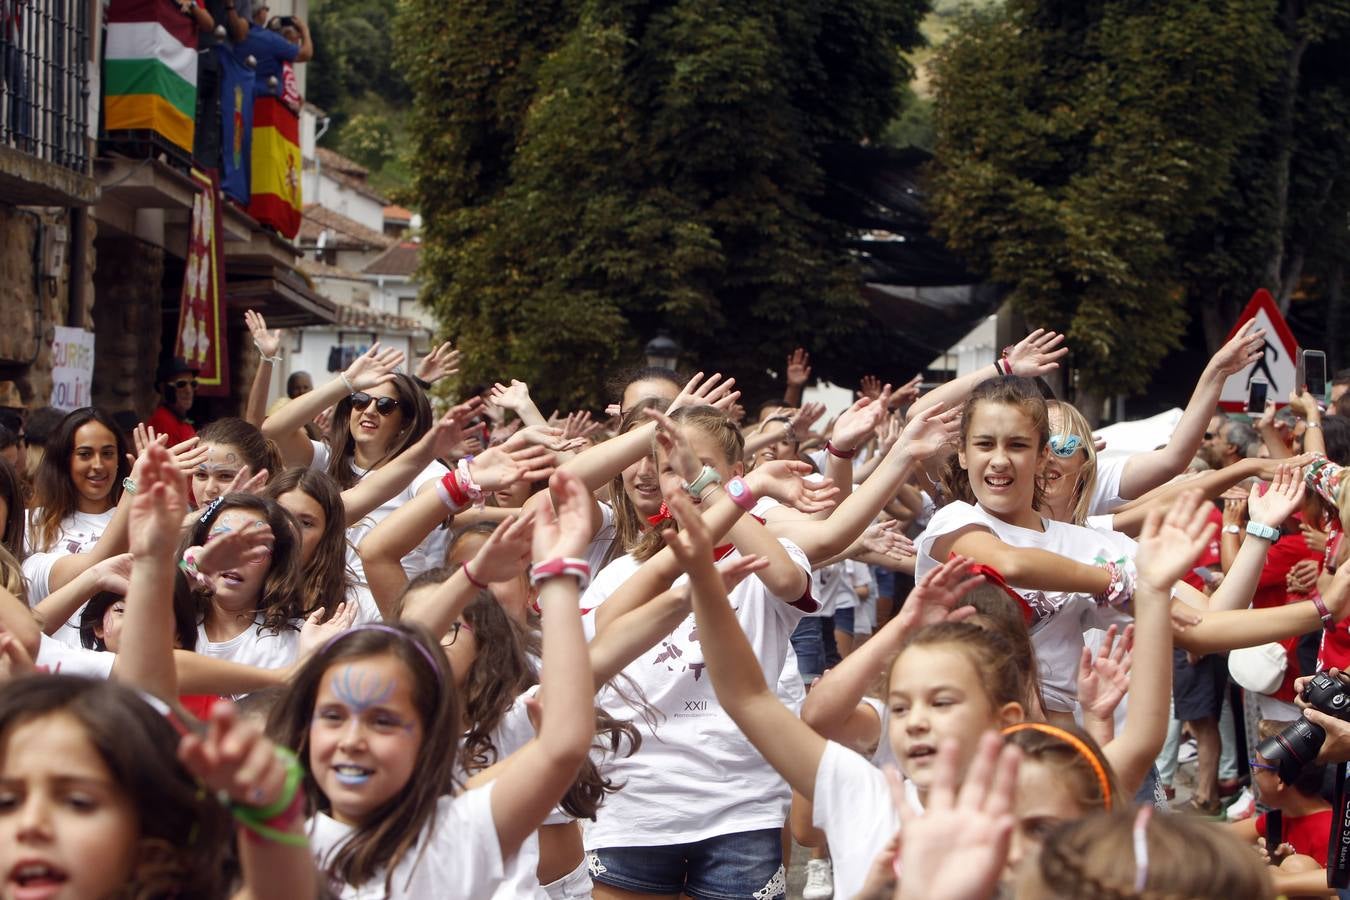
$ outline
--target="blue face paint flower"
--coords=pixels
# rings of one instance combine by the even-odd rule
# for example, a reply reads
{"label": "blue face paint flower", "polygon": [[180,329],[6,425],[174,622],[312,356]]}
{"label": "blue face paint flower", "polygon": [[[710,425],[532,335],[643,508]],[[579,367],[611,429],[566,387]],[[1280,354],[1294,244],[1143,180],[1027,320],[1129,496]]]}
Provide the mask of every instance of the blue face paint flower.
{"label": "blue face paint flower", "polygon": [[1056,456],[1062,458],[1072,457],[1079,450],[1083,448],[1083,443],[1078,436],[1065,434],[1050,435],[1048,443],[1052,453]]}

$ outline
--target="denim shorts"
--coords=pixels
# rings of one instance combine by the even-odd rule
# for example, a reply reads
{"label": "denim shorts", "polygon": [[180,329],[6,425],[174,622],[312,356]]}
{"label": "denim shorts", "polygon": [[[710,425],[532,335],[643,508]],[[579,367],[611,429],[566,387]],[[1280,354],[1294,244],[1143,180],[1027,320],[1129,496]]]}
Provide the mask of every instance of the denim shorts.
{"label": "denim shorts", "polygon": [[786,896],[786,877],[782,862],[782,829],[775,828],[721,835],[691,843],[643,847],[613,847],[590,851],[590,872],[594,881],[632,892],[667,895],[683,893],[694,900],[766,900]]}
{"label": "denim shorts", "polygon": [[804,682],[810,684],[813,679],[823,674],[825,667],[825,650],[823,632],[825,620],[815,616],[802,618],[791,635],[791,642],[797,658],[798,668]]}
{"label": "denim shorts", "polygon": [[834,622],[834,630],[850,635],[854,633],[855,623],[855,607],[847,607],[849,608],[836,609],[833,616]]}
{"label": "denim shorts", "polygon": [[894,598],[896,589],[896,572],[879,566],[873,566],[872,571],[877,584],[878,596],[884,597]]}

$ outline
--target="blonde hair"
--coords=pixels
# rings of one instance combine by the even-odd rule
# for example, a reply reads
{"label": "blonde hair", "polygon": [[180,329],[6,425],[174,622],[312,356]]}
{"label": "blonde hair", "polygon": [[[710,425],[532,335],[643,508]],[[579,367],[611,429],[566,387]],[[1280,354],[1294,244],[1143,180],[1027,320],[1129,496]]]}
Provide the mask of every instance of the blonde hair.
{"label": "blonde hair", "polygon": [[[742,461],[744,453],[744,439],[740,430],[725,413],[711,406],[702,405],[682,408],[671,414],[671,418],[683,428],[692,428],[712,438],[718,443],[728,465],[733,465]],[[634,558],[643,561],[651,558],[665,546],[658,527],[645,532],[630,552]],[[672,520],[664,526],[675,527]],[[654,443],[653,454],[657,450]]]}
{"label": "blonde hair", "polygon": [[20,563],[14,555],[0,542],[0,587],[7,591],[28,606],[26,584],[22,572]]}
{"label": "blonde hair", "polygon": [[1050,835],[1041,849],[1038,864],[1031,873],[1039,884],[1019,884],[1018,898],[1105,898],[1111,900],[1171,900],[1175,898],[1273,898],[1274,890],[1265,866],[1253,852],[1215,824],[1180,815],[1156,815],[1138,826],[1145,829],[1147,860],[1143,890],[1136,890],[1137,866],[1132,848],[1138,813],[1134,808],[1120,811],[1096,813],[1063,825]]}
{"label": "blonde hair", "polygon": [[1058,411],[1062,418],[1062,430],[1055,433],[1071,435],[1078,438],[1080,442],[1079,450],[1086,455],[1086,461],[1079,473],[1078,481],[1074,488],[1074,502],[1069,512],[1072,524],[1083,526],[1089,514],[1097,479],[1097,455],[1090,425],[1080,411],[1071,404],[1057,400],[1049,400],[1046,407],[1050,413]]}

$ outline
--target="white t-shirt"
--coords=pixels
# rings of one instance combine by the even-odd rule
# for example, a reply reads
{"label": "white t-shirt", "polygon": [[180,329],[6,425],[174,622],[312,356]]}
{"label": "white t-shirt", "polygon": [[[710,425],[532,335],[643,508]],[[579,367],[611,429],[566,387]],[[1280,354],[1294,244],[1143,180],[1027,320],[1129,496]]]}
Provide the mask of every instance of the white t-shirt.
{"label": "white t-shirt", "polygon": [[[356,581],[365,583],[363,563],[357,550],[361,540],[380,522],[394,511],[414,498],[422,486],[430,481],[437,481],[450,472],[441,462],[433,460],[412,481],[408,486],[346,530],[348,542],[348,563],[352,569]],[[401,561],[410,580],[426,571],[444,565],[450,538],[449,529],[438,526]],[[313,456],[310,469],[327,470],[331,449],[324,443],[311,441]],[[369,472],[352,463],[351,469],[360,479]]]}
{"label": "white t-shirt", "polygon": [[[829,741],[819,763],[813,800],[813,824],[826,833],[833,862],[835,898],[853,898],[861,891],[870,867],[900,827],[900,820],[892,801],[889,784],[883,772],[861,756],[838,743]],[[921,811],[917,790],[910,781],[905,780],[905,791],[912,808]]]}
{"label": "white t-shirt", "polygon": [[[491,809],[491,783],[459,795],[439,797],[434,818],[423,830],[416,845],[407,852],[394,869],[387,894],[383,872],[361,886],[341,885],[337,895],[345,900],[399,900],[422,900],[433,897],[472,900],[491,896],[503,876],[503,861]],[[353,830],[324,814],[317,814],[307,824],[311,846],[321,869],[325,867]]]}
{"label": "white t-shirt", "polygon": [[254,623],[236,637],[223,642],[211,642],[207,636],[204,626],[198,624],[196,652],[203,655],[236,663],[271,669],[282,668],[293,663],[298,658],[300,620],[293,620],[294,629],[283,627],[278,633],[262,627],[263,618],[259,616]]}
{"label": "white t-shirt", "polygon": [[857,605],[858,599],[846,559],[815,570],[811,575],[813,595],[822,608],[812,615],[832,615],[836,610],[853,608]]}
{"label": "white t-shirt", "polygon": [[[103,513],[74,512],[62,520],[55,540],[48,551],[35,552],[32,541],[36,534],[33,524],[39,520],[41,508],[35,508],[30,513],[25,539],[26,556],[21,565],[22,574],[26,582],[29,604],[35,606],[51,592],[49,582],[52,570],[57,561],[66,556],[90,551],[99,540],[111,521],[116,511],[114,507]],[[75,612],[52,636],[69,647],[82,648],[79,633],[79,620],[86,604],[82,604]]]}
{"label": "white t-shirt", "polygon": [[601,518],[601,522],[583,555],[590,567],[590,572],[599,572],[606,564],[613,544],[617,537],[614,512],[611,504],[601,501],[596,501]]}
{"label": "white t-shirt", "polygon": [[[1036,654],[1047,709],[1069,713],[1075,709],[1077,669],[1086,629],[1128,624],[1130,617],[1112,608],[1098,606],[1088,594],[1017,589],[1037,616],[1031,627],[1031,638]],[[1090,566],[1098,556],[1108,559],[1136,556],[1136,544],[1125,535],[1042,519],[1044,532],[1011,525],[977,506],[956,500],[939,510],[917,541],[916,580],[938,565],[931,552],[938,538],[972,525],[982,526],[1010,546],[1041,549]]]}
{"label": "white t-shirt", "polygon": [[[596,822],[586,827],[586,849],[693,842],[724,834],[782,827],[790,799],[788,786],[720,707],[704,665],[695,619],[692,613],[665,638],[625,669],[617,684],[634,696],[634,686],[658,713],[653,727],[611,687],[603,688],[596,700],[612,716],[632,720],[642,734],[642,746],[634,755],[614,760],[606,775],[625,787],[605,799]],[[790,646],[790,636],[804,612],[769,593],[757,576],[743,580],[728,598],[770,685],[779,685]],[[595,609],[641,565],[626,554],[601,571],[581,598],[582,608]],[[809,573],[806,555],[793,542],[778,539],[795,563]]]}
{"label": "white t-shirt", "polygon": [[1093,516],[1108,514],[1128,501],[1120,496],[1120,488],[1124,469],[1129,457],[1117,457],[1105,460],[1098,456],[1097,465],[1097,474],[1089,507],[1088,514]]}
{"label": "white t-shirt", "polygon": [[889,738],[889,705],[883,700],[865,695],[861,700],[875,711],[879,721],[879,740],[870,758],[870,762],[879,769],[883,769],[889,765],[898,767],[898,762]]}
{"label": "white t-shirt", "polygon": [[93,650],[82,647],[72,647],[43,633],[40,637],[40,648],[34,663],[38,671],[54,674],[76,675],[99,679],[106,679],[110,677],[117,655],[111,652]]}

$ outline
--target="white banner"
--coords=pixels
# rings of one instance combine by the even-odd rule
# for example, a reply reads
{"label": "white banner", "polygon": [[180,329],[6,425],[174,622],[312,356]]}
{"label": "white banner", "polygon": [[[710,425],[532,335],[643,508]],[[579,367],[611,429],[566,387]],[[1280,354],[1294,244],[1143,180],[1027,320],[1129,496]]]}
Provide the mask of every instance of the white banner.
{"label": "white banner", "polygon": [[94,363],[95,343],[95,333],[81,329],[56,325],[52,348],[52,372],[53,382],[50,406],[67,411],[92,405],[92,376]]}

